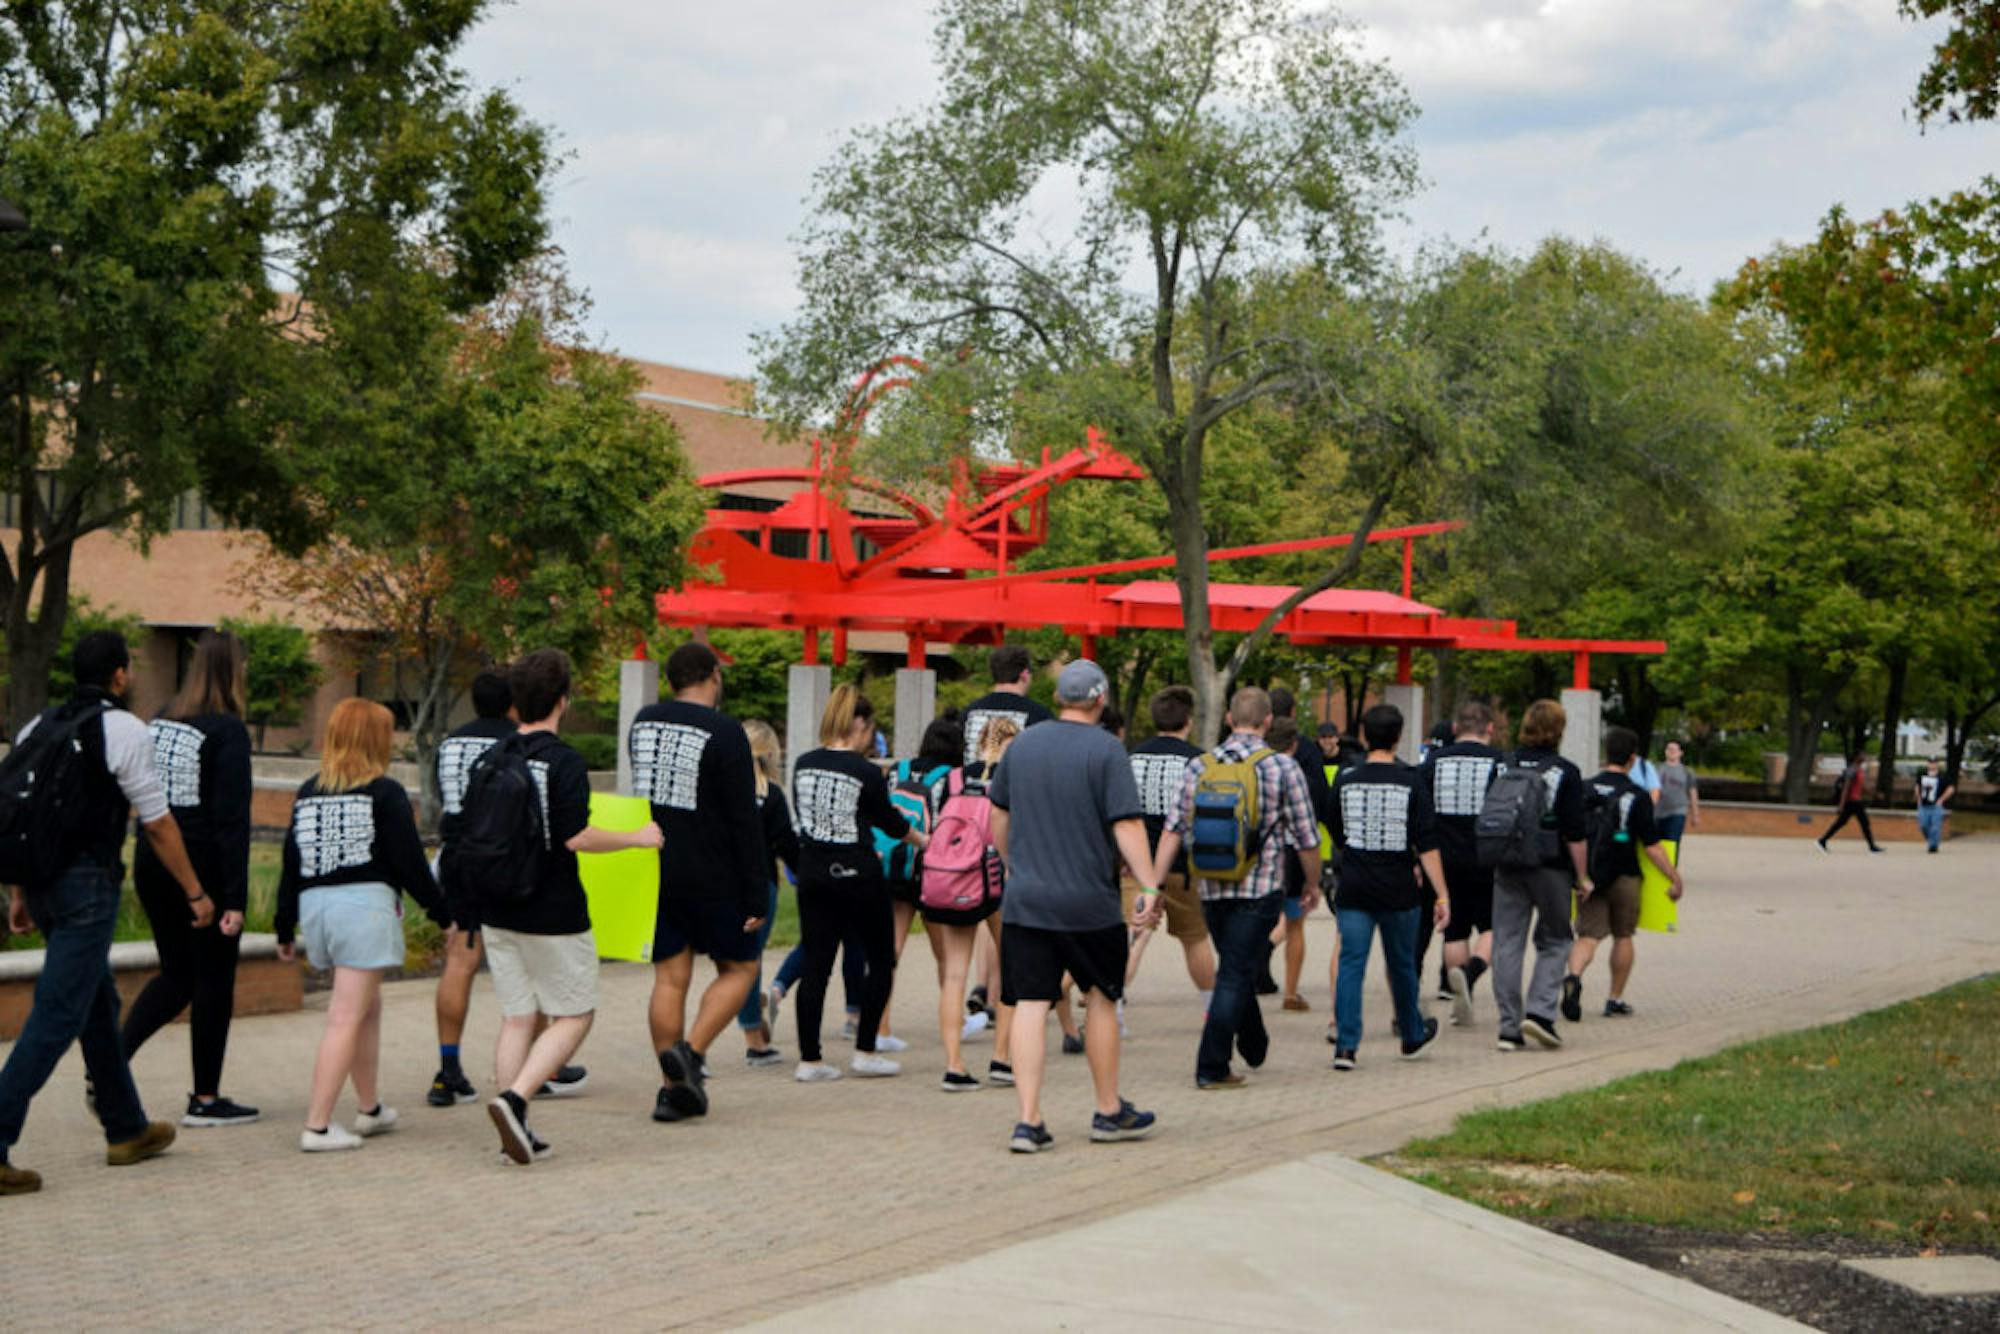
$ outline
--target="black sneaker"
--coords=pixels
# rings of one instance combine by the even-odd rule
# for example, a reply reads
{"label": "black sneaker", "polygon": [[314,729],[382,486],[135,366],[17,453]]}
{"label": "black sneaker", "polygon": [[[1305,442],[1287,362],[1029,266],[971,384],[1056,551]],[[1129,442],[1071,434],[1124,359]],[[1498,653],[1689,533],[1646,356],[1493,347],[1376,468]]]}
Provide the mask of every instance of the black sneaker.
{"label": "black sneaker", "polygon": [[1143,1139],[1151,1134],[1156,1124],[1155,1114],[1149,1111],[1138,1111],[1129,1100],[1121,1100],[1119,1112],[1114,1115],[1093,1113],[1090,1137],[1093,1142],[1115,1142]]}
{"label": "black sneaker", "polygon": [[543,1161],[552,1155],[552,1146],[530,1130],[529,1135],[530,1148],[532,1160],[536,1162]]}
{"label": "black sneaker", "polygon": [[1014,1075],[1010,1064],[997,1061],[989,1061],[987,1081],[995,1084],[1011,1086],[1015,1083]]}
{"label": "black sneaker", "polygon": [[1337,1071],[1351,1071],[1356,1068],[1357,1060],[1357,1054],[1353,1049],[1337,1048],[1332,1064],[1332,1068]]}
{"label": "black sneaker", "polygon": [[1080,1035],[1072,1035],[1064,1034],[1061,1047],[1063,1054],[1068,1055],[1082,1055],[1085,1049],[1083,1040]]}
{"label": "black sneaker", "polygon": [[1524,1017],[1522,1031],[1525,1037],[1534,1041],[1544,1048],[1552,1049],[1562,1047],[1562,1040],[1557,1031],[1555,1022],[1531,1015]]}
{"label": "black sneaker", "polygon": [[534,1096],[538,1099],[572,1097],[579,1095],[587,1085],[588,1077],[587,1071],[583,1066],[567,1065],[559,1070],[555,1077],[543,1083]]}
{"label": "black sneaker", "polygon": [[1022,1121],[1015,1126],[1009,1142],[1009,1149],[1016,1153],[1036,1153],[1053,1146],[1053,1138],[1044,1125],[1030,1125]]}
{"label": "black sneaker", "polygon": [[941,1086],[942,1090],[949,1093],[971,1091],[976,1091],[982,1087],[981,1082],[974,1076],[967,1072],[946,1071],[942,1077]]}
{"label": "black sneaker", "polygon": [[1519,1034],[1511,1034],[1502,1032],[1497,1038],[1497,1049],[1502,1052],[1519,1052],[1525,1050],[1525,1042]]}
{"label": "black sneaker", "polygon": [[684,1117],[704,1116],[708,1109],[708,1099],[703,1086],[703,1069],[701,1059],[683,1039],[661,1056],[661,1063],[668,1082],[665,1092],[668,1102]]}
{"label": "black sneaker", "polygon": [[489,1103],[489,1113],[498,1131],[502,1152],[517,1165],[529,1165],[533,1160],[533,1138],[527,1127],[527,1104],[509,1089]]}
{"label": "black sneaker", "polygon": [[651,1115],[653,1120],[664,1123],[670,1123],[685,1119],[683,1113],[675,1107],[670,1099],[670,1090],[666,1087],[661,1087],[657,1092],[655,1106]]}
{"label": "black sneaker", "polygon": [[1617,998],[1607,998],[1602,1012],[1605,1017],[1626,1017],[1634,1014],[1633,1008],[1627,1003]]}
{"label": "black sneaker", "polygon": [[1581,978],[1573,974],[1563,978],[1560,1006],[1560,1011],[1564,1019],[1573,1023],[1580,1022],[1582,1017],[1581,999],[1582,993]]}
{"label": "black sneaker", "polygon": [[783,1063],[784,1058],[782,1052],[774,1048],[750,1048],[745,1051],[745,1065],[751,1068],[759,1068],[773,1066]]}
{"label": "black sneaker", "polygon": [[1439,1030],[1439,1021],[1433,1017],[1425,1019],[1423,1035],[1414,1041],[1406,1040],[1401,1043],[1401,1054],[1404,1059],[1414,1059],[1421,1054],[1425,1047],[1435,1039]]}
{"label": "black sneaker", "polygon": [[976,985],[968,993],[966,1005],[967,1014],[990,1013],[990,1008],[988,1004],[988,988],[983,985]]}
{"label": "black sneaker", "polygon": [[252,1124],[261,1119],[258,1109],[237,1104],[225,1097],[219,1096],[205,1104],[190,1094],[187,1110],[181,1121],[182,1126],[201,1128],[236,1126]]}
{"label": "black sneaker", "polygon": [[431,1107],[445,1108],[475,1101],[478,1095],[476,1089],[462,1072],[439,1069],[425,1099]]}

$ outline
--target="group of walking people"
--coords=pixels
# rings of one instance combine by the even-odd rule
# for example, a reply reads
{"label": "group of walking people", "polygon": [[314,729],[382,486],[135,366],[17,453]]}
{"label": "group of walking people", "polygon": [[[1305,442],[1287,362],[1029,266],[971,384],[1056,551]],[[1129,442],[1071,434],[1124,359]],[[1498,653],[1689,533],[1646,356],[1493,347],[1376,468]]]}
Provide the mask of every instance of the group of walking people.
{"label": "group of walking people", "polygon": [[[1175,939],[1204,1015],[1192,1067],[1198,1089],[1240,1090],[1272,1048],[1259,1000],[1275,948],[1287,944],[1287,1002],[1298,998],[1297,927],[1328,890],[1341,944],[1332,965],[1334,1070],[1358,1068],[1367,956],[1381,937],[1402,1056],[1422,1055],[1440,1031],[1421,1003],[1421,957],[1431,932],[1443,936],[1442,986],[1454,1025],[1471,1024],[1476,983],[1490,971],[1500,1049],[1561,1045],[1556,1019],[1579,1020],[1582,977],[1603,938],[1614,940],[1605,1015],[1626,1015],[1641,855],[1682,889],[1651,794],[1632,780],[1637,738],[1610,728],[1605,771],[1590,780],[1557,753],[1565,718],[1552,700],[1529,707],[1514,751],[1494,746],[1492,711],[1472,702],[1417,767],[1396,759],[1405,719],[1387,704],[1363,713],[1358,746],[1327,756],[1298,731],[1289,696],[1248,686],[1228,700],[1227,736],[1206,751],[1189,739],[1195,700],[1184,686],[1162,690],[1149,706],[1156,735],[1130,753],[1106,723],[1110,682],[1088,659],[1060,668],[1052,713],[1026,696],[1033,664],[1018,646],[992,652],[993,692],[928,728],[918,757],[884,771],[870,701],[852,685],[831,692],[816,742],[786,766],[773,728],[724,713],[724,663],[701,642],[681,645],[664,664],[670,696],[640,711],[623,741],[652,820],[627,832],[592,827],[587,767],[559,734],[570,704],[570,663],[556,650],[535,651],[473,683],[476,718],[439,747],[442,847],[428,858],[407,793],[388,773],[394,720],[383,705],[350,698],[328,718],[318,772],[298,790],[285,840],[275,923],[280,952],[332,973],[332,990],[298,1141],[305,1152],[352,1150],[399,1123],[380,1090],[381,976],[403,961],[403,894],[448,932],[436,1005],[440,1063],[427,1100],[441,1108],[479,1100],[459,1052],[475,974],[483,959],[501,1017],[488,1110],[506,1158],[526,1166],[552,1151],[530,1121],[530,1103],[581,1091],[589,1076],[573,1062],[598,1010],[597,958],[577,856],[635,848],[661,850],[649,1032],[661,1079],[651,1115],[667,1124],[708,1116],[712,1044],[735,1023],[751,1068],[780,1064],[781,1008],[790,1003],[799,1083],[900,1075],[886,1016],[911,921],[921,915],[936,968],[943,1091],[1012,1085],[1019,1111],[1007,1146],[1036,1153],[1055,1143],[1042,1106],[1048,1017],[1055,1011],[1092,1072],[1091,1140],[1143,1139],[1157,1123],[1119,1088],[1124,991],[1159,927]],[[247,883],[250,786],[241,643],[219,631],[202,637],[182,691],[149,729],[122,708],[130,658],[116,634],[87,635],[76,650],[77,697],[39,720],[76,736],[89,812],[63,838],[62,873],[11,898],[10,926],[43,929],[50,951],[28,1025],[0,1074],[0,1192],[34,1190],[39,1178],[7,1161],[31,1100],[71,1041],[80,1039],[111,1163],[140,1162],[173,1142],[174,1126],[146,1120],[129,1072],[129,1055],[182,1007],[192,1007],[193,1081],[184,1126],[255,1122],[259,1112],[222,1094],[222,1065]],[[106,959],[130,814],[139,817],[138,892],[160,942],[161,974],[120,1019]],[[797,884],[800,946],[767,990],[760,971],[783,880]],[[843,955],[854,1051],[843,1068],[824,1051],[825,995]],[[995,1047],[983,1073],[969,1068],[963,1043],[991,1015]],[[351,1085],[355,1115],[343,1126],[334,1111]],[[696,955],[715,972],[695,995]]]}

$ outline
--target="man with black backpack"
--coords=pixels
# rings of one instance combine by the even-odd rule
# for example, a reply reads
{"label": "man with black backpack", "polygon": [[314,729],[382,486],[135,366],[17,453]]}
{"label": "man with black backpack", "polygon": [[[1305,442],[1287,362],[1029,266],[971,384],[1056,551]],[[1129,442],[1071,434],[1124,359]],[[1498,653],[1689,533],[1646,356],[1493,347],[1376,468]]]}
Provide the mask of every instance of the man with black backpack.
{"label": "man with black backpack", "polygon": [[[689,641],[670,653],[664,669],[675,698],[649,705],[638,713],[628,736],[635,793],[651,802],[654,821],[665,833],[653,960],[656,975],[649,1008],[650,1033],[664,1082],[656,1097],[653,1119],[666,1123],[707,1114],[703,1066],[706,1049],[737,1015],[756,982],[762,952],[757,933],[770,904],[771,861],[765,849],[751,746],[741,724],[719,711],[724,685],[720,659],[707,644]],[[718,972],[704,993],[690,1029],[685,1012],[697,952],[710,956]]]}
{"label": "man with black backpack", "polygon": [[1248,1082],[1229,1068],[1233,1050],[1253,1069],[1264,1064],[1270,1041],[1257,1000],[1256,979],[1281,912],[1288,849],[1298,853],[1307,894],[1316,894],[1320,869],[1318,826],[1304,775],[1293,758],[1277,754],[1264,743],[1272,719],[1269,695],[1259,687],[1244,687],[1233,696],[1227,713],[1231,734],[1220,746],[1189,762],[1178,803],[1169,814],[1155,857],[1156,880],[1173,868],[1184,844],[1218,959],[1216,982],[1197,1054],[1196,1087],[1205,1090],[1236,1089]]}
{"label": "man with black backpack", "polygon": [[[1557,753],[1567,720],[1559,703],[1546,699],[1533,702],[1522,719],[1518,748],[1489,787],[1474,827],[1480,863],[1494,867],[1492,976],[1495,1003],[1499,1013],[1498,1048],[1505,1053],[1524,1049],[1524,1035],[1547,1049],[1563,1045],[1554,1022],[1573,935],[1570,922],[1572,886],[1586,903],[1593,891],[1586,860],[1584,782],[1577,767]],[[1521,973],[1531,929],[1537,956],[1523,1012]]]}
{"label": "man with black backpack", "polygon": [[1579,908],[1561,1003],[1563,1017],[1570,1022],[1581,1021],[1582,975],[1593,959],[1600,940],[1612,937],[1611,984],[1603,1009],[1604,1017],[1624,1017],[1634,1013],[1623,997],[1635,960],[1634,936],[1640,915],[1642,882],[1639,849],[1670,879],[1669,897],[1678,902],[1684,889],[1681,873],[1665,851],[1650,794],[1631,777],[1638,748],[1638,735],[1625,727],[1611,727],[1604,735],[1605,770],[1589,781],[1589,872],[1596,889]]}
{"label": "man with black backpack", "polygon": [[119,910],[124,872],[121,860],[128,819],[134,812],[158,860],[186,895],[194,927],[207,928],[216,910],[194,873],[156,768],[149,729],[122,706],[131,671],[126,641],[114,631],[94,631],[80,638],[71,656],[76,693],[23,728],[0,771],[0,880],[10,884],[9,930],[22,935],[39,928],[47,947],[29,1015],[0,1073],[0,1195],[31,1193],[41,1186],[37,1173],[11,1165],[8,1154],[21,1135],[29,1105],[74,1041],[80,1043],[93,1093],[93,1107],[106,1133],[108,1165],[132,1165],[157,1155],[174,1143],[174,1127],[146,1120],[118,1032],[120,1005],[108,958]]}
{"label": "man with black backpack", "polygon": [[1454,1026],[1472,1022],[1472,992],[1491,961],[1492,941],[1493,867],[1479,863],[1474,826],[1491,783],[1504,760],[1503,753],[1490,744],[1495,722],[1491,706],[1476,700],[1462,703],[1456,711],[1453,735],[1445,745],[1434,745],[1419,767],[1436,811],[1441,866],[1451,890],[1451,919],[1443,934],[1445,985]]}
{"label": "man with black backpack", "polygon": [[569,658],[555,649],[527,653],[512,666],[508,677],[520,730],[490,746],[474,765],[466,790],[462,823],[448,853],[472,894],[502,1021],[496,1048],[496,1076],[503,1092],[488,1105],[505,1155],[523,1166],[547,1156],[550,1148],[527,1128],[527,1104],[573,1057],[592,1025],[598,1002],[596,949],[577,854],[660,847],[662,834],[655,823],[624,833],[589,825],[590,787],[586,761],[557,735],[569,705],[571,680]]}

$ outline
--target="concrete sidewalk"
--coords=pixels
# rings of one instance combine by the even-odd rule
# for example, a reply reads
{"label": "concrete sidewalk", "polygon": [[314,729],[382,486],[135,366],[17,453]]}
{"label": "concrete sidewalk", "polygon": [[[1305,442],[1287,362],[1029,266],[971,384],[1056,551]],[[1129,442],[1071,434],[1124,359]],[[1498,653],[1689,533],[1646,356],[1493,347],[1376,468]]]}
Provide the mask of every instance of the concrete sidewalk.
{"label": "concrete sidewalk", "polygon": [[1799,1330],[1806,1327],[1680,1279],[1432,1191],[1334,1154],[1318,1154],[1119,1216],[787,1313],[754,1328],[772,1330],[931,1330],[968,1321],[983,1330],[1148,1331],[1214,1328],[1286,1331],[1478,1329],[1486,1334],[1619,1330],[1621,1334],[1662,1334],[1694,1328],[1757,1331]]}

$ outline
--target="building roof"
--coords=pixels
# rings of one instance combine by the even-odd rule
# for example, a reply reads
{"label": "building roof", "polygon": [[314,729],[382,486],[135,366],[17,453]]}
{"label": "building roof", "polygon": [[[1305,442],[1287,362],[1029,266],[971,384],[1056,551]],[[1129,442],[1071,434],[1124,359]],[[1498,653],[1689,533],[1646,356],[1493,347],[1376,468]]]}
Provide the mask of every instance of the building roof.
{"label": "building roof", "polygon": [[[668,416],[678,429],[696,477],[725,470],[802,467],[810,460],[808,442],[781,442],[768,433],[767,423],[749,412],[749,383],[742,379],[628,358],[645,380],[638,397],[641,403]],[[731,493],[768,499],[784,499],[800,488],[796,483],[753,482],[731,487]]]}

